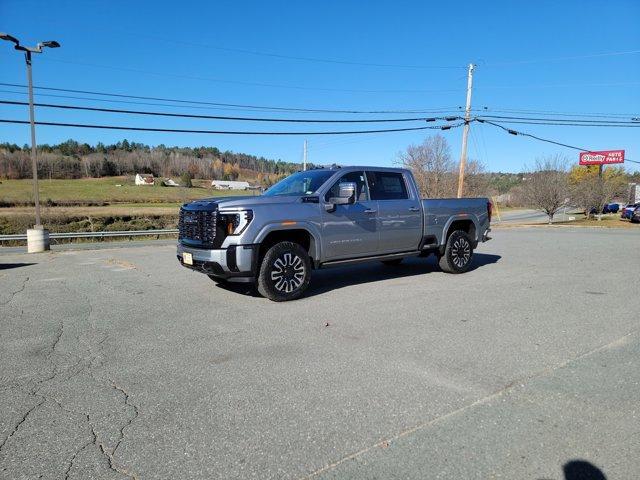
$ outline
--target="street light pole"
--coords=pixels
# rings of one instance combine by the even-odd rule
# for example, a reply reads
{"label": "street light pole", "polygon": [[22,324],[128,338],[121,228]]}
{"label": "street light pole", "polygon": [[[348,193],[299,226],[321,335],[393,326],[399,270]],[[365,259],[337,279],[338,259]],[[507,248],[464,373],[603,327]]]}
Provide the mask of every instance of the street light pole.
{"label": "street light pole", "polygon": [[27,69],[29,108],[31,135],[31,152],[32,168],[33,186],[35,209],[35,229],[43,229],[41,221],[38,179],[37,164],[37,151],[35,131],[34,106],[33,95],[32,69],[31,52],[27,50],[25,53],[25,58]]}
{"label": "street light pole", "polygon": [[27,248],[28,252],[41,252],[49,249],[49,237],[48,232],[43,227],[41,219],[38,182],[37,161],[37,148],[35,130],[35,120],[33,94],[32,69],[32,53],[42,53],[44,47],[55,48],[61,47],[59,43],[55,41],[48,41],[40,42],[34,47],[29,47],[21,45],[18,39],[4,32],[0,32],[0,40],[12,42],[15,50],[24,52],[27,70],[30,124],[31,132],[31,153],[33,185],[35,213],[35,222],[34,229],[27,229]]}

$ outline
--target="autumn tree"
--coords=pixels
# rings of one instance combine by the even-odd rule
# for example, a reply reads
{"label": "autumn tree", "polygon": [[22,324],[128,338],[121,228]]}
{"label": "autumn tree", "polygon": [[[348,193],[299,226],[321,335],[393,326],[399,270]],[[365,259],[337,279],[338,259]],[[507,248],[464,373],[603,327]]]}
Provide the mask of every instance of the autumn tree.
{"label": "autumn tree", "polygon": [[599,169],[598,165],[582,166],[578,165],[571,168],[568,179],[571,193],[571,200],[579,207],[584,209],[586,218],[589,218],[592,210],[596,210],[599,219],[604,206],[608,202],[612,200],[615,196],[624,194],[627,184],[627,176],[623,168],[610,166],[603,169],[602,175],[599,174]]}
{"label": "autumn tree", "polygon": [[565,156],[559,154],[537,159],[534,168],[526,174],[522,187],[525,201],[531,206],[547,214],[549,224],[551,224],[555,215],[565,203],[569,190],[568,186],[566,168],[567,160]]}

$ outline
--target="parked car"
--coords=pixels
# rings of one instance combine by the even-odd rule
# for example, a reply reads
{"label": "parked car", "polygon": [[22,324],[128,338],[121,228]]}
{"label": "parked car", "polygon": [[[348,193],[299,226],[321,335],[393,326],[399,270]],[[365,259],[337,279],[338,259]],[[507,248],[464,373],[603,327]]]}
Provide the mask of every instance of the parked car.
{"label": "parked car", "polygon": [[631,219],[632,215],[634,211],[637,207],[640,207],[640,203],[636,203],[634,204],[629,204],[624,208],[622,209],[621,218]]}
{"label": "parked car", "polygon": [[611,213],[616,213],[620,210],[620,205],[617,203],[608,203],[610,204],[606,204],[603,208],[603,212],[604,214]]}
{"label": "parked car", "polygon": [[[602,214],[616,213],[620,210],[620,205],[617,203],[610,203],[604,205],[602,210]],[[597,209],[593,206],[590,211],[590,215],[594,215],[598,213]]]}
{"label": "parked car", "polygon": [[637,207],[633,212],[631,217],[630,220],[633,223],[640,223],[640,207]]}
{"label": "parked car", "polygon": [[441,269],[449,273],[463,273],[470,267],[473,251],[479,243],[489,240],[492,203],[486,198],[436,199],[421,199],[413,174],[404,168],[352,167],[316,169],[298,172],[275,184],[260,196],[211,198],[187,203],[180,208],[177,258],[183,266],[208,275],[216,281],[256,282],[259,293],[274,301],[292,300],[302,296],[311,281],[311,269],[351,264],[366,261],[380,261],[386,265],[397,265],[406,257],[436,255]]}

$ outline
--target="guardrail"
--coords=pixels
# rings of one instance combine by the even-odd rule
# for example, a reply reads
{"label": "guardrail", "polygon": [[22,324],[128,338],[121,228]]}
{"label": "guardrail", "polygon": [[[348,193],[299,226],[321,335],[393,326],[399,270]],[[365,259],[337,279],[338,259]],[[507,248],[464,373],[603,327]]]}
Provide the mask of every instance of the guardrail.
{"label": "guardrail", "polygon": [[[154,236],[177,234],[179,229],[157,229],[155,230],[143,230],[121,231],[78,232],[69,232],[49,233],[49,238],[52,239],[95,238],[114,237]],[[26,233],[24,234],[0,235],[0,242],[7,241],[26,241],[27,237]]]}

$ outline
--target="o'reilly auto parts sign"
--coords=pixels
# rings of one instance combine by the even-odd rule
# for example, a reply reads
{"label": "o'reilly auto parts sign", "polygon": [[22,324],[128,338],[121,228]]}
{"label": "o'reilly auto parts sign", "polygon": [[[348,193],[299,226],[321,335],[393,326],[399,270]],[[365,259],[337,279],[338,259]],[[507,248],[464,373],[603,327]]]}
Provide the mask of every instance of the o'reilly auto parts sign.
{"label": "o'reilly auto parts sign", "polygon": [[602,165],[622,163],[624,162],[625,150],[612,150],[610,151],[581,152],[579,156],[579,165]]}

